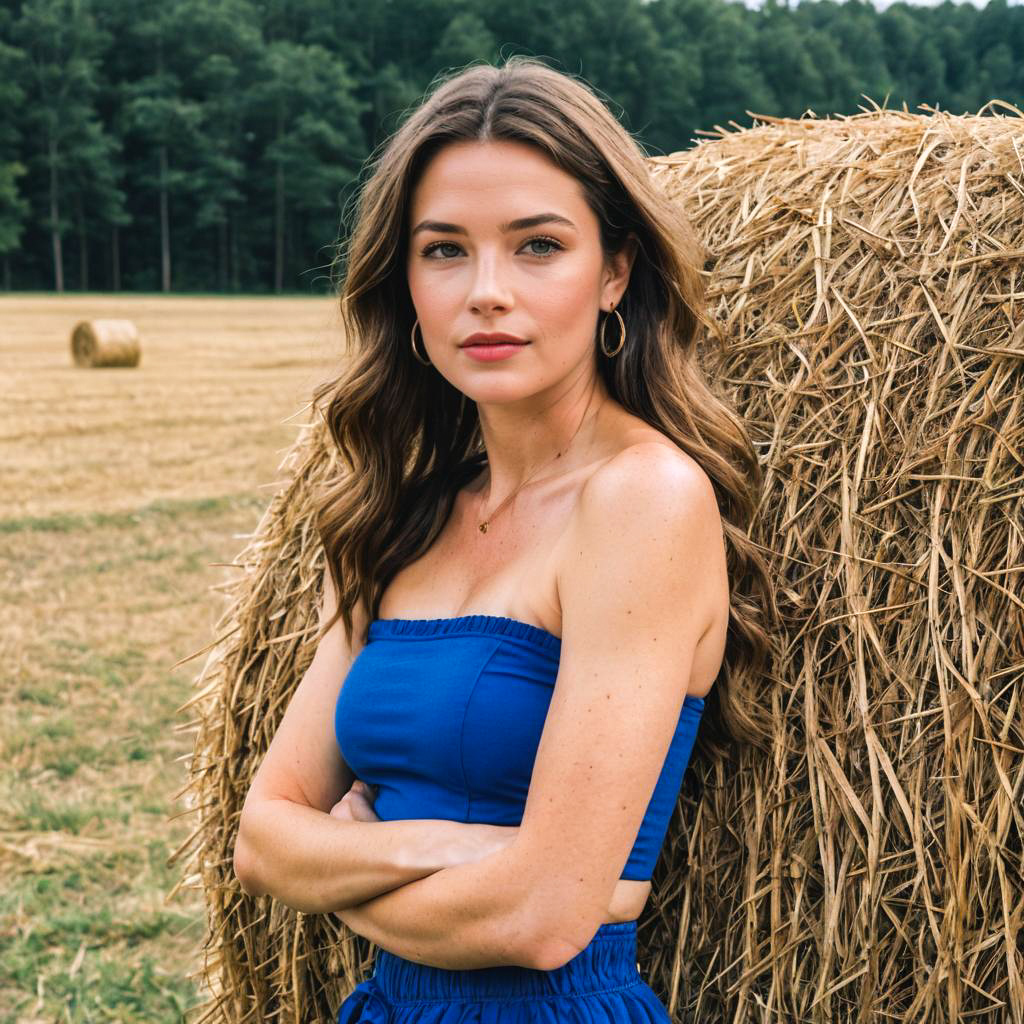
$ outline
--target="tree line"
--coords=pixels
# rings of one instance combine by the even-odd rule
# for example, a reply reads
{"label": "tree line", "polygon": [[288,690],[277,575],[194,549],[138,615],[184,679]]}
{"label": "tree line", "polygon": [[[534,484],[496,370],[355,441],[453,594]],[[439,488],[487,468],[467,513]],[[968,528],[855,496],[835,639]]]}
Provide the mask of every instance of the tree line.
{"label": "tree line", "polygon": [[966,3],[917,8],[898,1],[881,12],[865,0],[768,1],[758,10],[725,0],[522,0],[512,4],[466,0],[0,0],[0,289],[242,292],[327,291],[337,244],[347,230],[344,215],[366,160],[443,70],[519,52],[532,54],[595,85],[649,154],[679,151],[715,125],[752,123],[745,111],[781,116],[858,112],[868,98],[892,108],[926,103],[956,112],[975,111],[993,97],[1024,107],[1024,7],[993,0],[981,9]]}

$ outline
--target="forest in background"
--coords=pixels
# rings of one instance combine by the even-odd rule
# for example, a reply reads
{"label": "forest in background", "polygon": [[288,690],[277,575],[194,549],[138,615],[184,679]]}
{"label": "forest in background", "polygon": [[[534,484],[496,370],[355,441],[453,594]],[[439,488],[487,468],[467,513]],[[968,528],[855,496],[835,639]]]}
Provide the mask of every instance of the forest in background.
{"label": "forest in background", "polygon": [[919,8],[898,1],[881,12],[865,0],[766,3],[758,10],[725,0],[521,0],[513,4],[468,0],[0,0],[0,290],[268,293],[325,293],[333,284],[332,264],[367,160],[445,69],[529,53],[594,85],[649,155],[683,150],[716,125],[750,125],[746,111],[774,116],[851,114],[868,105],[864,97],[890,108],[926,104],[956,113],[975,112],[993,97],[1024,107],[1024,7],[993,0],[980,9],[968,3]]}

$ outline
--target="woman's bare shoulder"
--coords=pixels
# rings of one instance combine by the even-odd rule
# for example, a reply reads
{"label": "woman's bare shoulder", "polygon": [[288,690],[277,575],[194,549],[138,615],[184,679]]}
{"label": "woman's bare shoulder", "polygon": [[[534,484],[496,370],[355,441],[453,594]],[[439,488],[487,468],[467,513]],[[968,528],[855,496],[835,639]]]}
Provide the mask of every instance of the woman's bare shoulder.
{"label": "woman's bare shoulder", "polygon": [[667,487],[676,484],[704,489],[706,495],[714,495],[714,489],[709,476],[696,460],[681,448],[669,437],[640,420],[623,435],[622,441],[610,458],[604,460],[588,480],[580,496],[581,502],[586,495],[624,487],[628,490],[634,475],[639,475],[649,482],[653,473],[655,479],[663,479]]}
{"label": "woman's bare shoulder", "polygon": [[572,512],[560,539],[555,560],[555,598],[561,606],[561,590],[559,583],[568,564],[593,543],[588,525],[623,514],[627,523],[634,518],[643,519],[656,503],[664,512],[659,533],[675,532],[664,518],[679,515],[694,516],[704,524],[704,536],[716,537],[722,534],[723,526],[715,491],[710,478],[697,461],[663,433],[634,417],[629,417],[633,422],[618,434],[617,442],[582,484]]}
{"label": "woman's bare shoulder", "polygon": [[721,623],[729,607],[723,526],[712,481],[692,457],[655,439],[630,444],[597,469],[583,486],[558,568],[557,590],[565,638],[588,636],[587,644],[599,642],[596,634],[586,632],[605,629],[600,643],[617,631],[624,636],[640,626],[652,635],[670,635],[681,646],[675,654],[693,665],[692,693],[708,686],[705,652],[700,641]]}
{"label": "woman's bare shoulder", "polygon": [[610,457],[602,460],[602,468],[625,457],[629,460],[648,455],[657,459],[654,449],[662,449],[669,465],[675,459],[687,464],[695,471],[701,471],[698,463],[664,432],[637,416],[620,407],[616,411],[616,416],[610,423],[606,448]]}
{"label": "woman's bare shoulder", "polygon": [[627,509],[651,500],[652,492],[666,500],[670,506],[684,503],[705,516],[718,518],[718,508],[713,485],[708,475],[692,457],[670,442],[654,439],[646,439],[628,445],[597,469],[587,481],[580,493],[579,506],[581,513],[589,505],[592,509],[623,502]]}

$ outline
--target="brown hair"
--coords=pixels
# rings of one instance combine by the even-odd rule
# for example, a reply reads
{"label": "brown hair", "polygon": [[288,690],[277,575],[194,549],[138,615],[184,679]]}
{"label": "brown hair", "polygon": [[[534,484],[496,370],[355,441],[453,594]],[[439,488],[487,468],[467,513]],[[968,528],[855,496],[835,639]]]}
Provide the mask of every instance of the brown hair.
{"label": "brown hair", "polygon": [[765,614],[775,610],[770,581],[761,553],[746,534],[761,490],[761,469],[740,417],[709,386],[696,358],[701,325],[721,333],[704,311],[703,249],[682,212],[651,183],[643,150],[589,86],[536,59],[517,55],[499,67],[476,64],[443,79],[370,160],[348,246],[340,299],[349,357],[339,378],[316,387],[314,410],[326,400],[325,419],[344,464],[318,497],[316,520],[339,604],[325,631],[341,617],[351,639],[354,609],[359,601],[376,618],[381,594],[398,570],[425,552],[443,528],[458,492],[487,462],[476,407],[442,376],[416,362],[408,340],[415,317],[405,270],[410,196],[426,164],[446,143],[465,140],[513,140],[535,146],[563,170],[577,178],[599,223],[604,253],[617,253],[631,232],[639,241],[629,283],[618,308],[629,329],[629,343],[615,359],[602,355],[595,335],[596,365],[613,400],[667,436],[699,463],[714,484],[725,531],[731,596],[728,637],[722,670],[708,697],[698,743],[707,753],[723,753],[730,738],[767,745],[767,735],[737,688],[754,685],[771,649]]}

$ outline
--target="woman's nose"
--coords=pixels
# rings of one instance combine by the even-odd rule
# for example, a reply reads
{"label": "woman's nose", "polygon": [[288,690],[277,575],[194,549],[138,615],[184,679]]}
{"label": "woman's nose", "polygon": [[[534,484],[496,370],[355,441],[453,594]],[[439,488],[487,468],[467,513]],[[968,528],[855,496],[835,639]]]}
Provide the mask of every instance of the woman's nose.
{"label": "woman's nose", "polygon": [[471,307],[479,312],[486,312],[495,309],[508,309],[512,304],[512,297],[506,279],[506,270],[499,258],[492,255],[485,255],[477,258],[474,269],[468,300]]}

